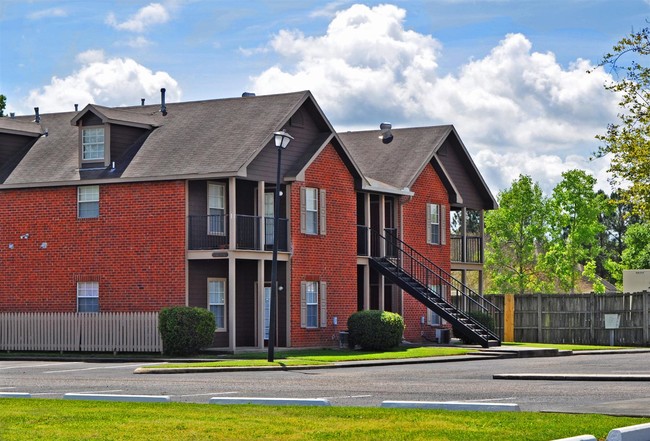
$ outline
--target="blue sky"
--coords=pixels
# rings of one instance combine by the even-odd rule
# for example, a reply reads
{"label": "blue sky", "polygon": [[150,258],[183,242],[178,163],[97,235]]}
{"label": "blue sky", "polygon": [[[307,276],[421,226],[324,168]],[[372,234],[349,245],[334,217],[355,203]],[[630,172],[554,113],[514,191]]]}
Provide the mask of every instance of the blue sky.
{"label": "blue sky", "polygon": [[168,102],[240,96],[245,90],[261,94],[310,89],[337,130],[377,128],[380,121],[391,121],[395,127],[454,124],[494,193],[507,186],[520,173],[530,174],[547,192],[559,181],[561,172],[575,167],[591,171],[606,189],[607,160],[589,161],[598,144],[593,137],[616,119],[616,98],[601,86],[612,79],[607,72],[585,73],[623,36],[648,24],[650,2],[640,0],[407,0],[375,2],[287,0],[238,2],[198,0],[108,1],[0,0],[0,93],[7,95],[8,111],[25,114],[38,105],[43,113],[73,109],[73,104],[136,105],[145,97],[148,103],[158,102],[160,86],[168,88]]}

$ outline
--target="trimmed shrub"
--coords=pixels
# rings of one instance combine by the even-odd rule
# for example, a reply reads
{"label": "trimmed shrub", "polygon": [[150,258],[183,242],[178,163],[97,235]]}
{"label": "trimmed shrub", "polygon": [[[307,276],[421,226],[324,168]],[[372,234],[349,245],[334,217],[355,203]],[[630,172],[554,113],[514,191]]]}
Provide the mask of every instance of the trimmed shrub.
{"label": "trimmed shrub", "polygon": [[398,314],[385,311],[373,310],[359,311],[351,315],[348,320],[349,341],[351,347],[358,345],[365,350],[387,350],[398,346],[401,342],[404,329],[404,322],[402,317]]}
{"label": "trimmed shrub", "polygon": [[201,348],[209,346],[212,343],[216,326],[214,316],[209,310],[195,307],[170,307],[161,309],[159,316],[159,329],[163,343],[163,353],[170,355],[189,355],[196,354]]}
{"label": "trimmed shrub", "polygon": [[496,322],[494,317],[488,313],[480,311],[473,311],[468,314],[470,317],[491,331],[496,333]]}

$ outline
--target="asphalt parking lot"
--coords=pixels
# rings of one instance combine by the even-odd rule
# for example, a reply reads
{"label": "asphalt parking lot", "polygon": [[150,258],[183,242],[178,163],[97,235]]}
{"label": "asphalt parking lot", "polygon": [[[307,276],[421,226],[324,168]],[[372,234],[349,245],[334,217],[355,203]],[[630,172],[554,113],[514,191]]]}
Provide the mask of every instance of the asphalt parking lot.
{"label": "asphalt parking lot", "polygon": [[385,400],[430,401],[454,401],[518,403],[523,411],[549,411],[642,416],[650,417],[650,381],[569,381],[547,380],[495,380],[492,375],[520,373],[593,374],[650,375],[650,353],[631,354],[581,355],[562,357],[517,359],[484,359],[471,361],[385,366],[365,366],[341,369],[196,373],[165,375],[133,375],[135,368],[158,363],[123,362],[118,363],[35,361],[0,361],[0,392],[27,393],[39,398],[62,398],[65,393],[94,393],[148,395],[169,395],[172,401],[206,403],[212,396],[292,398],[326,398],[335,406],[377,406]]}

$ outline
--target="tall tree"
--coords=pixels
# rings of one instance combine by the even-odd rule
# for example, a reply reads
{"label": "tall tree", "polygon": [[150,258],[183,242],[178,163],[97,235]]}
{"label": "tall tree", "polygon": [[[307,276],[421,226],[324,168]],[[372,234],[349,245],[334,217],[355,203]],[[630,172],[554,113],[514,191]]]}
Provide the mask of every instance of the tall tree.
{"label": "tall tree", "polygon": [[650,220],[650,67],[646,66],[647,61],[644,56],[650,55],[650,28],[645,28],[621,39],[613,48],[612,52],[606,54],[599,65],[608,68],[613,72],[622,76],[621,80],[604,86],[609,90],[620,94],[618,123],[612,123],[608,125],[606,134],[597,136],[603,143],[596,155],[601,157],[607,155],[612,159],[609,168],[613,188],[622,188],[619,192],[621,202],[630,204],[633,212],[645,220]]}
{"label": "tall tree", "polygon": [[622,267],[625,269],[646,269],[650,268],[650,224],[645,223],[630,225],[625,235],[624,240],[626,247],[622,254]]}
{"label": "tall tree", "polygon": [[538,252],[544,240],[545,230],[545,219],[547,215],[546,203],[539,184],[533,182],[530,176],[522,175],[512,183],[510,188],[498,193],[499,209],[486,213],[485,230],[489,240],[486,245],[485,265],[490,277],[491,284],[489,292],[513,293],[538,292],[540,288],[540,279],[536,273]]}
{"label": "tall tree", "polygon": [[6,105],[6,98],[4,95],[0,94],[0,117],[2,117],[4,116],[4,112]]}
{"label": "tall tree", "polygon": [[600,251],[598,235],[604,231],[605,227],[600,221],[600,215],[609,209],[605,196],[594,191],[596,179],[582,170],[570,170],[562,174],[563,180],[553,189],[553,193],[549,201],[550,213],[550,241],[544,257],[544,267],[548,274],[553,275],[559,290],[566,292],[575,292],[582,275],[581,265],[593,266],[593,262]]}

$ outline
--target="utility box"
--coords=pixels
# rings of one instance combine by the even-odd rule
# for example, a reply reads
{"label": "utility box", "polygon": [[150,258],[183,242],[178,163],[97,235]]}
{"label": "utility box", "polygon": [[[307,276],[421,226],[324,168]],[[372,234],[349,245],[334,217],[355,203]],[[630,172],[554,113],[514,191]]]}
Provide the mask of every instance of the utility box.
{"label": "utility box", "polygon": [[450,330],[445,328],[438,328],[440,329],[436,329],[436,337],[438,344],[446,344],[450,343]]}
{"label": "utility box", "polygon": [[632,293],[648,291],[650,292],[650,269],[640,269],[636,270],[623,270],[623,293]]}

